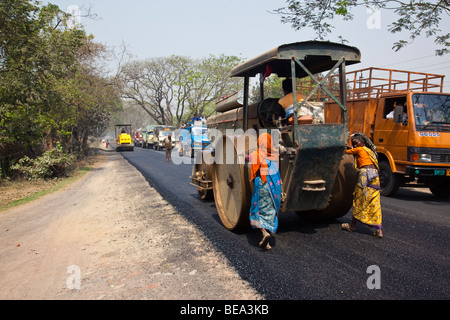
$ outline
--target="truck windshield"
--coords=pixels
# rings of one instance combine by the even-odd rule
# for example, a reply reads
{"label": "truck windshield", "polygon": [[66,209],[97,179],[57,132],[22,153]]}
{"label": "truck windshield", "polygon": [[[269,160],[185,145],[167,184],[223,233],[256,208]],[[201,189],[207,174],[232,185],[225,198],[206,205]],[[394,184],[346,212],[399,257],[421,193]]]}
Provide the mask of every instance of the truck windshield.
{"label": "truck windshield", "polygon": [[159,135],[162,136],[166,136],[171,135],[172,137],[173,133],[174,132],[169,131],[160,131]]}
{"label": "truck windshield", "polygon": [[412,101],[413,99],[414,116],[417,131],[450,131],[450,95],[436,94],[413,94]]}

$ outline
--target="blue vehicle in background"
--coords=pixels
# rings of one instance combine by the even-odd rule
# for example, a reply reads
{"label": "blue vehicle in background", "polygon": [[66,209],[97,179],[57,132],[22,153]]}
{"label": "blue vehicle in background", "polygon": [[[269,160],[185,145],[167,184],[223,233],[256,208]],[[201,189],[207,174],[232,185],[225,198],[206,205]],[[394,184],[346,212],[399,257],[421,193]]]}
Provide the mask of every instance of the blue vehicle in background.
{"label": "blue vehicle in background", "polygon": [[199,151],[209,148],[211,143],[207,133],[207,128],[205,124],[201,121],[194,121],[192,125],[181,129],[180,134],[179,140],[180,144],[179,156],[190,155],[191,159]]}

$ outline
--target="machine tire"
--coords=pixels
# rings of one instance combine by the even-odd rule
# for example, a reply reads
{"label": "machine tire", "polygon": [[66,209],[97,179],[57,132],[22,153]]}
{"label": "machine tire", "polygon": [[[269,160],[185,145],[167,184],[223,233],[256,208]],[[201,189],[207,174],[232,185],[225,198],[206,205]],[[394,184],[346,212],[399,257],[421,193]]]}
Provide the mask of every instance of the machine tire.
{"label": "machine tire", "polygon": [[[216,145],[215,151],[216,163],[214,167],[212,176],[214,197],[216,207],[222,224],[229,230],[235,230],[249,225],[249,216],[250,200],[248,197],[249,185],[245,179],[244,164],[235,163],[233,164],[227,164],[225,161],[226,157],[226,143],[233,144],[229,139],[225,138]],[[233,146],[234,158],[236,161],[236,151]]]}
{"label": "machine tire", "polygon": [[353,205],[353,192],[356,185],[358,176],[354,166],[354,159],[352,155],[343,155],[343,159],[341,160],[328,205],[324,210],[318,210],[302,212],[297,212],[298,215],[303,218],[310,221],[319,221],[336,219],[346,215]]}

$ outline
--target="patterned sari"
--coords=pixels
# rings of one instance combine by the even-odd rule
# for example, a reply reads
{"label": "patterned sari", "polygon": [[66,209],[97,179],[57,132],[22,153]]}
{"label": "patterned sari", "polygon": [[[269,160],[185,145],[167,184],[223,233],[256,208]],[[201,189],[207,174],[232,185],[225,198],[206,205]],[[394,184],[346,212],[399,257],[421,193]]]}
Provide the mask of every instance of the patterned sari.
{"label": "patterned sari", "polygon": [[254,188],[252,196],[250,212],[250,223],[253,228],[264,228],[274,234],[278,228],[278,218],[281,202],[281,178],[276,163],[266,159],[268,166],[269,173],[266,177],[268,182],[264,182],[258,175],[254,180]]}
{"label": "patterned sari", "polygon": [[250,214],[250,223],[253,228],[263,228],[273,233],[277,231],[278,225],[278,216],[281,204],[281,179],[277,165],[278,155],[277,150],[273,148],[271,136],[266,133],[262,133],[258,139],[258,149],[252,153],[250,158],[251,162],[251,178],[254,182],[254,186],[251,203]]}
{"label": "patterned sari", "polygon": [[362,168],[358,169],[359,172],[358,181],[353,194],[353,217],[363,223],[372,227],[379,229],[382,227],[382,218],[380,200],[380,184],[378,170],[378,161],[373,151],[366,147],[363,147],[368,154],[377,169],[369,168]]}

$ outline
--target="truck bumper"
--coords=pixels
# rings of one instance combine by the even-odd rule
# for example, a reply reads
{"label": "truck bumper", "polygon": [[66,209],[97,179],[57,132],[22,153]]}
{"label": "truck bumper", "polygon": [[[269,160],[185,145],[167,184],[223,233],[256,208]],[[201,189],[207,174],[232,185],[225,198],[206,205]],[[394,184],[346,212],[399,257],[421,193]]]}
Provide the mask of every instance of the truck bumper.
{"label": "truck bumper", "polygon": [[420,178],[424,177],[431,178],[445,178],[450,179],[450,168],[446,167],[432,167],[412,166],[406,166],[406,172],[410,177],[415,178]]}

